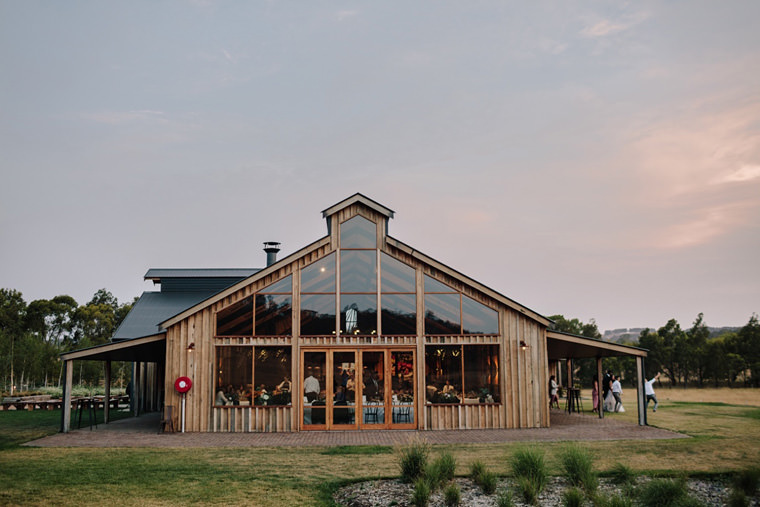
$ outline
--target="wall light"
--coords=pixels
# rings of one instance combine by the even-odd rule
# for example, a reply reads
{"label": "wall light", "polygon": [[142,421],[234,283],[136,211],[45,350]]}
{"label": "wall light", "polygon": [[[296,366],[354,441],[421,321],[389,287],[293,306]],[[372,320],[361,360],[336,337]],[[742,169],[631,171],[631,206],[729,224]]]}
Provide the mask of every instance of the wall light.
{"label": "wall light", "polygon": [[194,341],[187,346],[187,351],[189,352],[193,352],[195,348],[195,346]]}
{"label": "wall light", "polygon": [[523,340],[520,340],[520,347],[522,350],[526,350],[528,347],[527,343]]}

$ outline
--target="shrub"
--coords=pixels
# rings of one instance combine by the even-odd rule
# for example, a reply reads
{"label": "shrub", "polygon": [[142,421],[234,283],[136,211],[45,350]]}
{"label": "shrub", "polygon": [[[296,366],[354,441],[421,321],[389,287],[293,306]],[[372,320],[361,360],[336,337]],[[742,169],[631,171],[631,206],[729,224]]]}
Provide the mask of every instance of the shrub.
{"label": "shrub", "polygon": [[521,484],[521,479],[527,479],[531,483],[531,487],[537,497],[544,488],[548,482],[549,474],[544,460],[544,456],[541,451],[528,448],[524,448],[516,451],[511,458],[511,467],[514,475]]}
{"label": "shrub", "polygon": [[442,485],[450,481],[454,478],[456,466],[456,461],[451,453],[445,452],[436,459],[429,468],[429,474],[431,478],[436,485]]}
{"label": "shrub", "polygon": [[638,496],[638,503],[644,507],[664,507],[673,506],[682,507],[696,505],[700,505],[697,501],[689,495],[685,480],[681,479],[677,480],[665,479],[653,479],[641,487]]}
{"label": "shrub", "polygon": [[452,507],[460,505],[461,501],[461,493],[460,489],[458,485],[454,483],[450,483],[444,490],[444,502],[446,506]]}
{"label": "shrub", "polygon": [[740,489],[732,489],[731,493],[726,504],[730,507],[748,507],[750,504],[748,499],[745,493]]}
{"label": "shrub", "polygon": [[526,503],[533,505],[537,505],[538,498],[539,492],[536,485],[533,480],[527,477],[518,477],[517,480],[517,487]]}
{"label": "shrub", "polygon": [[565,507],[582,507],[584,502],[585,497],[583,492],[576,487],[572,487],[563,492],[562,497],[562,505]]}
{"label": "shrub", "polygon": [[413,493],[412,492],[411,504],[418,507],[426,507],[429,503],[431,492],[430,486],[426,480],[422,478],[418,478],[415,482]]}
{"label": "shrub", "polygon": [[429,445],[421,440],[410,440],[408,444],[399,450],[399,463],[401,474],[401,481],[407,483],[411,483],[424,475],[426,469],[429,452]]}
{"label": "shrub", "polygon": [[577,446],[573,446],[565,449],[561,454],[560,459],[567,478],[571,485],[577,487],[581,488],[590,496],[595,492],[598,486],[598,481],[597,476],[593,468],[593,464],[591,456],[584,450]]}
{"label": "shrub", "polygon": [[482,490],[484,494],[489,495],[493,494],[496,489],[498,481],[497,476],[493,473],[489,471],[485,471],[480,475],[478,483]]}
{"label": "shrub", "polygon": [[739,471],[734,478],[734,487],[742,492],[747,496],[752,496],[754,495],[760,481],[760,468],[754,467]]}
{"label": "shrub", "polygon": [[484,463],[478,460],[472,463],[470,467],[470,477],[474,482],[478,483],[480,477],[486,470]]}
{"label": "shrub", "polygon": [[610,476],[616,483],[625,484],[631,484],[635,481],[636,473],[629,467],[622,463],[618,462],[612,467],[610,472]]}
{"label": "shrub", "polygon": [[514,502],[511,494],[508,490],[504,489],[497,497],[496,502],[497,507],[514,507]]}
{"label": "shrub", "polygon": [[629,498],[623,495],[613,494],[606,496],[597,494],[594,498],[594,503],[595,507],[633,507],[633,501]]}

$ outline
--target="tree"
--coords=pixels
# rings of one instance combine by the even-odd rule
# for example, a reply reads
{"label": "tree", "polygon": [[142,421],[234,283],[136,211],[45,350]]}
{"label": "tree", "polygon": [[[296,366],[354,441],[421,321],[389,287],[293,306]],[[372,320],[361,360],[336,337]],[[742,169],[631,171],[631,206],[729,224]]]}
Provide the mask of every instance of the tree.
{"label": "tree", "polygon": [[737,336],[737,354],[742,357],[744,363],[745,369],[749,371],[749,376],[752,386],[756,387],[760,386],[760,325],[757,314],[753,314],[747,324],[738,331]]}
{"label": "tree", "polygon": [[658,329],[657,333],[662,339],[661,357],[663,373],[668,377],[673,385],[677,385],[682,378],[684,357],[686,352],[686,337],[679,324],[675,319],[670,319],[665,326]]}
{"label": "tree", "polygon": [[13,394],[15,381],[15,366],[18,359],[16,352],[16,345],[22,339],[25,328],[24,324],[26,312],[26,305],[21,293],[15,290],[2,288],[0,291],[0,353],[2,353],[2,357],[7,358],[2,364],[3,370],[3,379],[8,378],[10,387],[11,394]]}
{"label": "tree", "polygon": [[706,344],[710,334],[709,330],[704,321],[703,313],[699,313],[691,328],[686,334],[686,348],[684,360],[684,367],[685,381],[692,374],[696,375],[700,387],[702,387],[708,360]]}

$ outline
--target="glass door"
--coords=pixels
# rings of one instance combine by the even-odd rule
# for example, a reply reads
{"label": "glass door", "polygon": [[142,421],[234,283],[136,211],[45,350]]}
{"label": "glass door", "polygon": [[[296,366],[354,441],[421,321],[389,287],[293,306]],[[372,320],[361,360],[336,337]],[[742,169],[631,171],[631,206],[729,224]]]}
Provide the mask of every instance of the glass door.
{"label": "glass door", "polygon": [[416,428],[415,421],[415,384],[415,372],[414,351],[390,351],[390,355],[391,421],[392,427],[399,428]]}
{"label": "glass door", "polygon": [[385,351],[362,351],[362,394],[361,398],[362,408],[362,427],[384,427],[387,422],[386,419],[387,410],[385,404],[386,396],[385,375]]}
{"label": "glass door", "polygon": [[304,426],[313,429],[325,429],[327,424],[326,416],[327,404],[327,351],[309,351],[303,353],[302,369],[303,411],[302,422]]}
{"label": "glass door", "polygon": [[332,369],[332,390],[329,394],[332,402],[331,419],[328,423],[328,428],[349,429],[356,427],[356,415],[357,403],[356,394],[357,390],[356,377],[356,351],[332,351]]}

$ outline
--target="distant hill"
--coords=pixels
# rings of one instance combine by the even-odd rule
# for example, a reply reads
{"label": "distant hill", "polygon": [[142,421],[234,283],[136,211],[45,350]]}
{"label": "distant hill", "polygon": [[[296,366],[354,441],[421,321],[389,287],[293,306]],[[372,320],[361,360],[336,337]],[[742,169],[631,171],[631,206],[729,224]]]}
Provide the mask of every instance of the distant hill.
{"label": "distant hill", "polygon": [[[647,328],[641,327],[639,328],[625,328],[610,330],[605,330],[603,334],[603,340],[618,343],[632,343],[638,341],[641,332]],[[710,338],[714,338],[730,332],[737,332],[741,327],[708,327],[710,334]],[[656,331],[658,327],[649,327],[650,330]]]}

